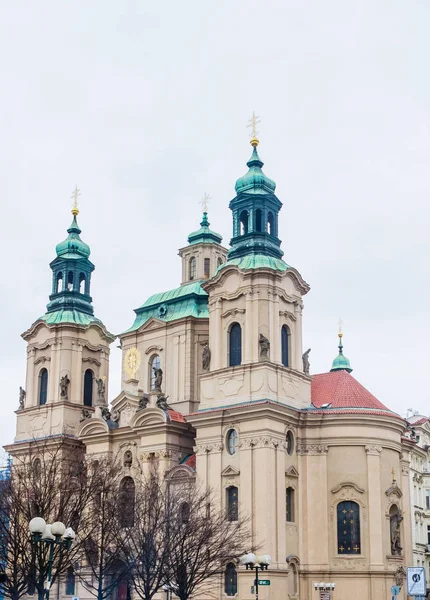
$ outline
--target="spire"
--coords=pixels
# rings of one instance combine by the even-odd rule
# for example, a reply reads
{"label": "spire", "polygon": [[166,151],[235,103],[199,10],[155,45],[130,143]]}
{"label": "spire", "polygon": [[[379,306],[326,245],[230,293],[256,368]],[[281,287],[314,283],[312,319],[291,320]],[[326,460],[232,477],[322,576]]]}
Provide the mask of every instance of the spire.
{"label": "spire", "polygon": [[200,229],[189,234],[188,239],[188,244],[206,243],[210,243],[221,244],[222,240],[222,236],[209,228],[210,224],[208,220],[208,204],[211,197],[208,193],[205,193],[203,197],[198,203],[201,204],[203,211],[202,220],[200,223],[201,228]]}
{"label": "spire", "polygon": [[342,328],[342,322],[343,321],[339,320],[339,331],[338,335],[339,339],[339,344],[338,346],[339,352],[338,356],[334,360],[330,372],[345,370],[349,373],[354,369],[351,368],[349,359],[343,355],[343,348],[342,339],[343,335]]}

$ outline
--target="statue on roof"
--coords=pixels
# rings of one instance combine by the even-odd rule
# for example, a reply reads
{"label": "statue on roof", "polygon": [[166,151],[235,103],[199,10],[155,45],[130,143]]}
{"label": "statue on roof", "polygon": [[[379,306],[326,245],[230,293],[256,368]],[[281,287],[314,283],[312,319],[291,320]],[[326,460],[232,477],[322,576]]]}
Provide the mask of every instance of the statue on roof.
{"label": "statue on roof", "polygon": [[305,375],[309,375],[310,373],[310,366],[309,355],[311,351],[311,348],[310,348],[302,355],[303,367],[303,371]]}
{"label": "statue on roof", "polygon": [[154,367],[153,369],[155,377],[154,382],[154,388],[152,388],[156,391],[161,391],[161,387],[163,379],[163,372],[161,368],[158,368]]}
{"label": "statue on roof", "polygon": [[259,355],[260,359],[266,360],[269,358],[270,342],[268,338],[266,337],[261,333],[259,335]]}
{"label": "statue on roof", "polygon": [[202,358],[202,366],[204,371],[208,371],[210,366],[211,354],[211,352],[208,343],[206,343],[203,349]]}
{"label": "statue on roof", "polygon": [[147,407],[149,399],[144,394],[143,396],[139,398],[137,411],[139,411],[144,409]]}
{"label": "statue on roof", "polygon": [[169,410],[170,408],[171,407],[167,404],[167,400],[169,396],[165,396],[164,394],[159,394],[161,395],[158,395],[156,403],[158,408],[162,409],[163,410]]}
{"label": "statue on roof", "polygon": [[80,421],[81,422],[82,422],[92,417],[92,415],[90,411],[89,411],[87,407],[86,409],[85,406],[82,410],[82,415]]}
{"label": "statue on roof", "polygon": [[106,421],[112,420],[111,419],[111,414],[107,406],[102,406],[100,410],[101,414],[101,417]]}
{"label": "statue on roof", "polygon": [[105,382],[103,378],[99,378],[97,380],[96,378],[97,389],[98,399],[102,405],[105,403]]}
{"label": "statue on roof", "polygon": [[25,390],[20,386],[19,389],[19,408],[20,410],[24,409],[24,405],[26,394]]}
{"label": "statue on roof", "polygon": [[60,380],[60,394],[62,399],[67,401],[68,399],[68,387],[70,383],[70,380],[67,374],[63,376],[62,376]]}

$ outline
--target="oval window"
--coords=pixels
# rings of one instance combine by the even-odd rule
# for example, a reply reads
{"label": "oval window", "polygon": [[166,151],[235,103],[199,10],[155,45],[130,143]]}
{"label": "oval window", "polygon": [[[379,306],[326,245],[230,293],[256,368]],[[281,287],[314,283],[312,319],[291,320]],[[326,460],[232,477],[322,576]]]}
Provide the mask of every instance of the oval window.
{"label": "oval window", "polygon": [[286,435],[286,445],[287,453],[290,455],[292,455],[294,451],[294,437],[292,431],[288,431]]}
{"label": "oval window", "polygon": [[227,448],[230,455],[234,455],[237,451],[238,445],[238,435],[236,430],[232,429],[228,432],[227,437]]}

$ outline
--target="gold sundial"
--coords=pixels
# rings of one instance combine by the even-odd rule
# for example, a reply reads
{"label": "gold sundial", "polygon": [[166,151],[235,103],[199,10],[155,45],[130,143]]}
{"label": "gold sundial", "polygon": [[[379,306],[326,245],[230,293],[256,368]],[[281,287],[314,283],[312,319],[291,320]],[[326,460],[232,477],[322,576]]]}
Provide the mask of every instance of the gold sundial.
{"label": "gold sundial", "polygon": [[136,374],[139,369],[141,362],[141,356],[140,352],[137,347],[131,347],[126,351],[124,359],[124,366],[125,370],[131,379],[134,378]]}

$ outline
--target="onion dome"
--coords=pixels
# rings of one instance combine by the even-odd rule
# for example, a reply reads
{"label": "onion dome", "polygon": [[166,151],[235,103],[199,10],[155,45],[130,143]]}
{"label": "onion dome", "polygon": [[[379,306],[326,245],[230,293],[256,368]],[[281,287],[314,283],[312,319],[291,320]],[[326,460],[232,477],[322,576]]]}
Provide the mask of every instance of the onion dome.
{"label": "onion dome", "polygon": [[210,243],[221,244],[222,240],[222,236],[209,228],[210,224],[207,217],[207,213],[205,210],[201,223],[200,222],[201,228],[198,230],[189,234],[188,239],[188,243],[191,245],[201,243]]}
{"label": "onion dome", "polygon": [[88,258],[90,255],[90,249],[89,245],[82,241],[79,235],[81,232],[76,219],[78,213],[78,209],[73,209],[72,212],[73,216],[73,220],[71,225],[67,231],[69,235],[65,240],[56,245],[56,251],[57,257],[68,258],[78,257]]}
{"label": "onion dome", "polygon": [[339,339],[339,353],[337,357],[333,361],[332,365],[331,372],[344,370],[351,374],[352,370],[349,359],[343,355],[343,348],[342,341],[343,333],[340,331],[338,335]]}
{"label": "onion dome", "polygon": [[258,141],[255,137],[251,142],[253,146],[253,151],[251,157],[247,163],[249,169],[247,174],[237,180],[235,185],[235,189],[237,194],[245,193],[250,194],[274,194],[277,184],[263,173],[262,168],[264,164],[259,157],[257,150]]}

